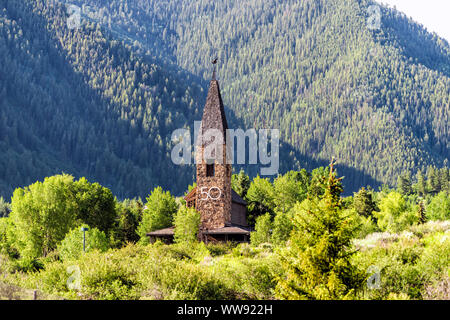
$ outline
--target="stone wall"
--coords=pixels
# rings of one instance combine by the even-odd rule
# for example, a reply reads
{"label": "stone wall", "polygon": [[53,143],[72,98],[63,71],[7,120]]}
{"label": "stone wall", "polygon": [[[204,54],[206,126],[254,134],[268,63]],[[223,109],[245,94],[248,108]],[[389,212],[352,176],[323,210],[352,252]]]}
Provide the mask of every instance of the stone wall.
{"label": "stone wall", "polygon": [[[231,222],[231,164],[227,164],[225,160],[226,156],[226,145],[223,145],[224,150],[222,163],[216,160],[214,164],[215,166],[215,175],[212,177],[206,177],[206,162],[201,155],[203,154],[203,147],[198,149],[197,157],[198,161],[197,168],[197,209],[201,215],[202,229],[210,229],[221,228],[225,226],[225,224]],[[207,196],[208,193],[210,197]]]}

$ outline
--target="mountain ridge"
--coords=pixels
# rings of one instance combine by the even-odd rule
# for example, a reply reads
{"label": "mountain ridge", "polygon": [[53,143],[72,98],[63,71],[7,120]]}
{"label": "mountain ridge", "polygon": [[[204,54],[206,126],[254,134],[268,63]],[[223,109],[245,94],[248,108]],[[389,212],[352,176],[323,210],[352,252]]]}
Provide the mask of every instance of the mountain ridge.
{"label": "mountain ridge", "polygon": [[[429,165],[448,166],[449,144],[450,49],[447,42],[429,33],[403,15],[382,6],[382,26],[380,30],[367,30],[367,7],[375,3],[371,1],[242,1],[226,0],[219,4],[201,0],[149,1],[136,0],[116,1],[69,1],[76,5],[89,4],[98,15],[97,21],[83,17],[81,29],[69,30],[66,25],[68,14],[64,5],[54,1],[22,1],[7,0],[1,5],[0,52],[10,52],[3,58],[0,84],[0,124],[0,143],[8,156],[0,158],[0,195],[9,195],[14,187],[26,185],[46,176],[64,171],[78,176],[84,175],[109,187],[120,197],[144,196],[157,184],[180,195],[194,177],[193,167],[178,167],[170,163],[170,134],[175,128],[192,127],[193,121],[200,119],[211,69],[210,60],[216,54],[219,58],[218,75],[228,119],[237,128],[280,128],[282,134],[281,171],[327,165],[333,155],[340,161],[339,174],[346,176],[344,187],[349,193],[370,183],[373,187],[394,183],[397,175],[404,170],[416,171]],[[35,86],[35,92],[24,94],[27,82]],[[257,174],[257,167],[246,166],[251,175]],[[27,49],[33,56],[20,61]],[[20,30],[27,36],[16,41],[12,35],[20,37]],[[132,36],[123,43],[123,37],[128,34]],[[73,102],[64,101],[68,93]],[[45,118],[49,127],[41,128]]]}

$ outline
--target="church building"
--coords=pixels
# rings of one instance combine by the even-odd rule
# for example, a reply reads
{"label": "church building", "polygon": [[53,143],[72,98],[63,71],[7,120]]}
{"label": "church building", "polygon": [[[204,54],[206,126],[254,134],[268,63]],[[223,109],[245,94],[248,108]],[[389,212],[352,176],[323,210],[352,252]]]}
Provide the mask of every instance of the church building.
{"label": "church building", "polygon": [[[185,199],[188,207],[193,207],[201,214],[201,224],[199,232],[199,240],[206,242],[226,241],[245,242],[249,241],[250,230],[247,225],[246,212],[246,203],[231,187],[232,164],[227,160],[229,155],[227,147],[227,136],[226,131],[228,127],[218,81],[216,79],[214,71],[210,84],[196,145],[196,174],[197,186],[186,195]],[[211,158],[205,159],[204,152],[210,141],[204,141],[204,135],[209,129],[220,134],[222,142],[222,154],[213,152]],[[169,242],[173,241],[174,227],[152,232],[147,234],[153,241],[158,238]]]}

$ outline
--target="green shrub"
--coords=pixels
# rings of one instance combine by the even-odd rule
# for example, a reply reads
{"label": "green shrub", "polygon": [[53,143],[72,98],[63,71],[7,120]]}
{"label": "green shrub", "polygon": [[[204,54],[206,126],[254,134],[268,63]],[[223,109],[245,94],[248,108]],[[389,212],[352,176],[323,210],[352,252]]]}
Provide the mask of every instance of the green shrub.
{"label": "green shrub", "polygon": [[245,243],[241,243],[232,250],[232,256],[237,258],[238,257],[242,256],[245,257],[251,257],[255,255],[256,254],[254,248],[252,248],[249,244]]}
{"label": "green shrub", "polygon": [[450,219],[450,196],[448,192],[443,191],[434,197],[433,197],[430,203],[426,208],[426,217],[430,220],[441,220],[441,221]]}
{"label": "green shrub", "polygon": [[422,299],[426,297],[427,291],[432,285],[438,283],[447,276],[450,271],[448,263],[448,257],[450,250],[450,241],[446,239],[444,233],[435,233],[419,241],[417,238],[399,237],[397,241],[384,246],[379,245],[369,250],[365,250],[358,253],[354,258],[354,263],[359,266],[363,271],[367,270],[372,266],[376,266],[380,273],[380,285],[379,289],[365,289],[363,297],[367,299],[390,299],[394,297],[399,297],[413,299]]}
{"label": "green shrub", "polygon": [[[268,254],[261,256],[255,254],[252,257],[244,255],[228,255],[216,260],[212,267],[216,276],[223,280],[232,291],[235,292],[237,299],[272,299],[274,290],[276,285],[275,274],[280,274],[280,266],[274,254]],[[246,248],[253,251],[251,247]]]}
{"label": "green shrub", "polygon": [[237,245],[236,243],[230,242],[227,242],[223,243],[209,243],[207,244],[207,248],[213,257],[217,256],[221,256],[232,252],[232,251]]}
{"label": "green shrub", "polygon": [[423,272],[430,275],[433,279],[439,279],[446,275],[446,276],[450,276],[450,265],[449,261],[450,253],[450,232],[442,233],[444,232],[439,232],[427,236],[421,241],[425,246],[425,248],[418,264]]}
{"label": "green shrub", "polygon": [[[74,260],[78,259],[83,252],[83,232],[80,227],[75,227],[77,228],[72,229],[58,246],[58,249],[60,257],[63,261]],[[107,240],[105,233],[95,228],[91,229],[86,225],[82,226],[89,229],[85,233],[85,249],[87,253],[93,250],[99,250],[103,252],[109,248],[108,238]]]}
{"label": "green shrub", "polygon": [[214,276],[212,272],[208,268],[204,268],[200,266],[194,265],[193,265],[183,261],[173,264],[165,264],[160,272],[158,279],[162,290],[166,292],[165,299],[188,300],[196,300],[227,299],[232,298],[232,292],[228,289],[223,281],[219,278]]}
{"label": "green shrub", "polygon": [[72,275],[67,269],[67,265],[60,262],[53,262],[45,265],[45,269],[39,272],[34,273],[30,275],[25,284],[29,287],[39,288],[39,289],[51,294],[60,295],[73,298],[75,297],[75,292],[70,292],[67,284],[69,279]]}
{"label": "green shrub", "polygon": [[15,190],[12,199],[12,211],[10,215],[11,223],[11,228],[9,228],[8,236],[20,253],[20,255],[28,260],[47,255],[51,251],[55,249],[57,245],[65,236],[70,229],[77,225],[77,220],[76,218],[78,206],[73,196],[73,177],[65,175],[47,178],[42,182],[37,182],[23,189],[19,188]]}
{"label": "green shrub", "polygon": [[156,187],[149,196],[143,212],[143,216],[138,228],[138,233],[142,243],[147,244],[149,240],[146,233],[172,226],[173,222],[173,215],[178,211],[178,205],[174,197],[170,193],[169,191],[164,192],[161,187]]}
{"label": "green shrub", "polygon": [[85,255],[80,259],[79,264],[81,271],[81,293],[84,297],[89,298],[105,300],[120,300],[137,299],[139,296],[138,284],[134,273],[129,268],[127,261],[121,261],[120,256],[113,253],[102,253],[95,251]]}
{"label": "green shrub", "polygon": [[128,242],[136,243],[140,238],[137,232],[138,227],[142,218],[143,204],[138,200],[125,200],[122,202],[118,202],[116,206],[117,215],[113,232],[112,231],[111,238],[112,238],[110,242],[111,246],[117,248],[121,247]]}
{"label": "green shrub", "polygon": [[410,300],[410,298],[407,294],[401,293],[399,294],[395,293],[391,293],[387,296],[386,300]]}
{"label": "green shrub", "polygon": [[18,251],[13,247],[13,243],[8,235],[10,227],[11,229],[11,225],[10,218],[0,218],[0,253],[6,254],[10,257],[14,257],[17,258],[18,256]]}
{"label": "green shrub", "polygon": [[450,220],[446,220],[448,221],[429,221],[424,224],[415,225],[409,228],[409,230],[421,238],[432,233],[441,232],[445,232],[450,229]]}
{"label": "green shrub", "polygon": [[0,218],[7,217],[8,217],[11,211],[11,205],[2,198],[4,197],[0,197]]}
{"label": "green shrub", "polygon": [[31,272],[35,272],[43,269],[44,267],[43,262],[36,258],[26,257],[22,257],[22,258],[15,260],[14,261],[14,269],[19,272],[24,272],[26,273]]}
{"label": "green shrub", "polygon": [[174,241],[177,243],[185,242],[188,243],[194,243],[198,241],[198,236],[199,228],[201,220],[200,215],[195,209],[191,208],[187,208],[186,206],[182,206],[178,211],[175,216],[175,220]]}
{"label": "green shrub", "polygon": [[289,240],[291,232],[293,228],[292,217],[290,212],[286,213],[281,212],[277,212],[274,219],[273,226],[273,231],[272,235],[271,240],[273,244],[278,246],[283,245]]}
{"label": "green shrub", "polygon": [[192,243],[180,242],[182,243],[177,243],[168,247],[168,249],[173,257],[179,260],[190,260],[196,263],[203,261],[205,257],[210,256],[210,253],[207,247],[203,242],[196,243]]}
{"label": "green shrub", "polygon": [[427,300],[450,300],[450,276],[446,275],[444,275],[443,279],[438,279],[426,284],[425,288],[424,299]]}
{"label": "green shrub", "polygon": [[380,212],[374,211],[373,213],[377,220],[378,227],[383,231],[394,232],[398,232],[403,230],[417,222],[418,222],[418,217],[414,210],[408,206],[408,204],[403,196],[399,192],[392,191],[382,198],[379,205]]}
{"label": "green shrub", "polygon": [[8,230],[8,238],[23,258],[32,259],[48,255],[65,237],[70,230],[82,223],[86,223],[108,234],[115,220],[115,200],[110,190],[96,183],[92,184],[83,178],[76,182],[71,175],[58,175],[46,178],[43,182],[36,182],[28,187],[15,189],[12,199],[12,210],[10,217],[11,226]]}
{"label": "green shrub", "polygon": [[271,236],[272,226],[271,217],[269,213],[260,216],[256,218],[255,231],[251,232],[250,236],[251,244],[255,246],[257,246],[263,243],[267,243],[271,241]]}
{"label": "green shrub", "polygon": [[388,249],[379,247],[358,253],[354,258],[354,262],[360,267],[362,271],[367,272],[368,277],[372,274],[373,270],[378,270],[380,283],[378,288],[372,288],[366,285],[362,296],[367,299],[387,299],[390,294],[405,294],[410,296],[410,294],[417,295],[416,291],[423,283],[418,272],[416,267],[407,263],[403,263],[402,254],[403,249],[399,246],[392,246]]}
{"label": "green shrub", "polygon": [[5,275],[16,272],[17,270],[16,264],[16,260],[12,259],[11,258],[11,257],[6,254],[4,254],[0,253],[0,275]]}
{"label": "green shrub", "polygon": [[353,209],[349,209],[345,210],[344,214],[347,215],[352,218],[352,220],[354,224],[355,230],[355,234],[354,238],[357,239],[362,239],[366,237],[368,235],[379,231],[377,224],[376,224],[371,216],[364,216],[357,213],[355,209],[351,208]]}

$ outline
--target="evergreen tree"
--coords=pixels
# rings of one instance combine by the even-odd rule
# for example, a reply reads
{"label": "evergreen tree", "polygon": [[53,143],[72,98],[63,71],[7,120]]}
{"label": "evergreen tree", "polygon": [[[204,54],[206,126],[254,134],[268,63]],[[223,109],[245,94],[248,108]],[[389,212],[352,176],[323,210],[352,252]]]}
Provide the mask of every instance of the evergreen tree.
{"label": "evergreen tree", "polygon": [[115,247],[120,247],[125,244],[129,242],[136,243],[139,239],[138,228],[142,218],[143,206],[140,200],[125,200],[122,202],[118,202],[116,208],[117,215],[113,232],[112,237],[111,245]]}
{"label": "evergreen tree", "polygon": [[250,180],[249,176],[245,173],[243,169],[241,169],[239,173],[240,174],[233,174],[231,183],[232,187],[233,190],[237,193],[243,198],[245,198],[248,190],[250,187]]}
{"label": "evergreen tree", "polygon": [[411,179],[410,172],[405,172],[400,175],[399,176],[397,182],[397,188],[401,194],[407,196],[411,194],[412,194],[412,184]]}
{"label": "evergreen tree", "polygon": [[424,175],[422,171],[420,170],[419,170],[416,176],[417,181],[416,186],[416,191],[419,196],[424,197],[428,193],[427,188],[426,180]]}
{"label": "evergreen tree", "polygon": [[419,224],[422,224],[426,222],[425,206],[424,205],[423,201],[420,201],[417,206],[417,212],[418,220]]}
{"label": "evergreen tree", "polygon": [[322,197],[326,189],[327,184],[328,168],[323,167],[319,167],[319,168],[314,169],[311,174],[311,182],[308,191],[308,196],[311,197]]}
{"label": "evergreen tree", "polygon": [[376,209],[376,204],[373,199],[371,193],[369,192],[363,187],[364,188],[361,188],[359,192],[354,195],[353,204],[354,207],[357,213],[362,216],[367,217],[373,217],[373,211],[377,210]]}
{"label": "evergreen tree", "polygon": [[430,166],[428,167],[427,176],[427,186],[430,193],[434,195],[440,192],[441,191],[441,187],[440,182],[438,171],[434,166]]}
{"label": "evergreen tree", "polygon": [[279,278],[276,288],[276,298],[287,299],[347,299],[353,297],[356,289],[360,288],[364,280],[364,276],[350,261],[350,256],[354,253],[351,248],[351,241],[354,231],[349,217],[343,216],[340,195],[343,189],[340,181],[337,177],[332,164],[330,168],[329,176],[326,182],[326,189],[322,199],[314,198],[307,199],[294,207],[294,228],[291,241],[291,248],[282,254],[280,258],[286,274],[283,278]]}
{"label": "evergreen tree", "polygon": [[450,193],[450,169],[445,167],[444,167],[439,170],[439,176],[440,186],[442,191],[447,191],[445,192]]}

